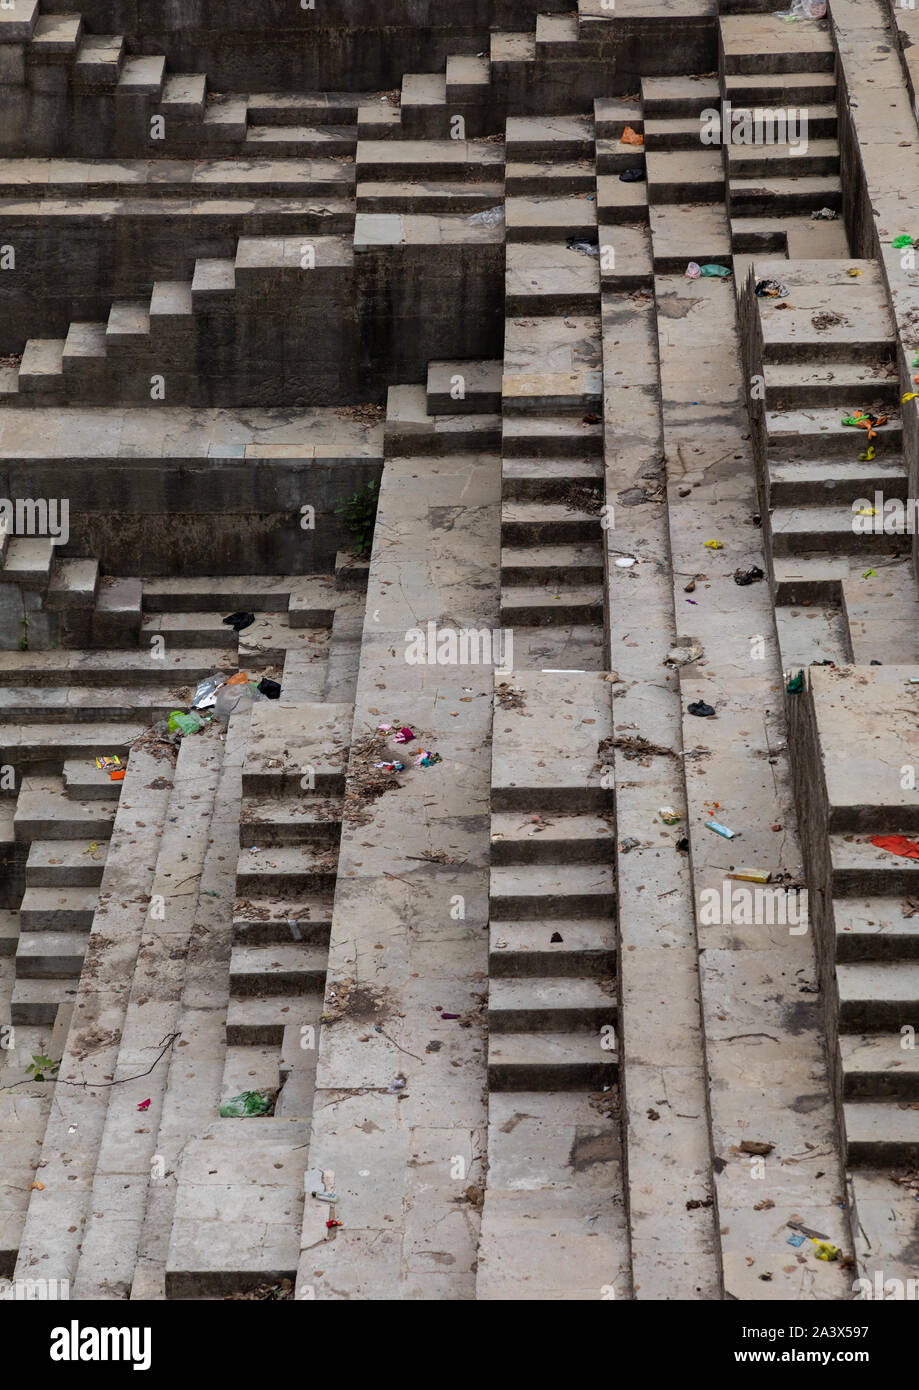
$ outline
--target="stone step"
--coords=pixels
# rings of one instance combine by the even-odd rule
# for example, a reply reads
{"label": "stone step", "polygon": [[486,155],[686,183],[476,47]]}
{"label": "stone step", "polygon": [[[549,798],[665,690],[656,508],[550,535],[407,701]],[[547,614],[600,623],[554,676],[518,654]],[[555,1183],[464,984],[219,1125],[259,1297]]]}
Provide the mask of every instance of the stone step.
{"label": "stone step", "polygon": [[17,979],[79,979],[90,937],[89,932],[69,931],[31,931],[20,934],[15,957]]}
{"label": "stone step", "polygon": [[779,402],[786,408],[806,408],[815,406],[868,408],[878,405],[894,407],[899,399],[899,384],[893,363],[871,363],[825,360],[818,363],[766,363],[764,369],[767,409],[774,410]]}
{"label": "stone step", "polygon": [[233,941],[242,945],[263,945],[295,941],[324,945],[328,943],[332,916],[332,895],[298,895],[297,899],[259,898],[248,896],[238,900],[234,906]]}
{"label": "stone step", "polygon": [[561,158],[556,161],[546,159],[525,161],[509,159],[505,169],[505,193],[507,198],[518,197],[589,193],[594,191],[597,175],[595,158]]}
{"label": "stone step", "polygon": [[532,627],[537,626],[565,626],[575,623],[602,623],[604,612],[604,591],[600,585],[578,586],[567,584],[562,581],[535,586],[515,586],[503,591],[501,601],[501,621],[510,626]]}
{"label": "stone step", "polygon": [[318,1031],[319,1019],[323,1003],[322,993],[320,989],[313,995],[292,992],[230,999],[226,1017],[226,1039],[228,1046],[283,1046],[285,1029],[293,1024],[299,1027],[312,1026]]}
{"label": "stone step", "polygon": [[[873,845],[870,834],[859,835],[837,831],[828,836],[834,898],[849,896],[890,896],[896,893],[915,893],[919,887],[919,859],[914,860]],[[887,829],[883,834],[910,834],[910,830],[900,831]]]}
{"label": "stone step", "polygon": [[907,522],[903,521],[898,530],[896,517],[884,522],[887,528],[883,534],[865,534],[854,529],[852,506],[842,503],[832,506],[776,507],[771,517],[772,549],[776,555],[824,552],[831,555],[857,555],[876,551],[882,543],[891,554],[909,549]]}
{"label": "stone step", "polygon": [[210,93],[206,106],[198,137],[205,145],[212,145],[218,148],[243,141],[246,133],[248,116],[247,99],[243,96]]}
{"label": "stone step", "polygon": [[334,891],[337,869],[337,855],[331,847],[306,843],[302,844],[284,844],[265,847],[251,847],[242,851],[237,862],[236,888],[238,896],[294,896],[300,893],[321,893]]}
{"label": "stone step", "polygon": [[910,918],[904,915],[905,903],[901,896],[857,898],[835,898],[833,904],[835,926],[836,958],[838,962],[909,960],[919,959],[919,915]]}
{"label": "stone step", "polygon": [[600,541],[602,533],[599,514],[580,510],[560,503],[522,502],[506,502],[502,508],[501,533],[503,544],[510,546],[552,546],[556,544],[584,545],[586,541]]}
{"label": "stone step", "polygon": [[590,1032],[596,1034],[598,1047],[601,1029],[615,1023],[616,1017],[615,983],[604,977],[577,978],[499,977],[491,980],[489,990],[489,1033],[562,1032]]}
{"label": "stone step", "polygon": [[95,559],[83,559],[71,560],[55,559],[50,577],[45,602],[45,610],[64,613],[84,612],[92,608],[96,601],[99,587],[99,562]]}
{"label": "stone step", "polygon": [[149,341],[150,329],[150,300],[122,300],[112,303],[106,327],[106,340],[110,350],[144,344]]}
{"label": "stone step", "polygon": [[354,154],[357,147],[357,123],[343,126],[331,125],[248,125],[242,155],[277,155],[311,157],[331,157]]}
{"label": "stone step", "polygon": [[143,616],[139,638],[141,648],[148,648],[152,636],[163,636],[167,653],[174,648],[197,649],[208,647],[232,649],[234,656],[238,649],[239,641],[237,633],[230,627],[224,624],[218,612],[184,612],[148,613]]}
{"label": "stone step", "polygon": [[358,212],[433,215],[457,213],[471,215],[502,205],[505,188],[502,183],[491,181],[463,182],[459,179],[425,177],[414,182],[363,177],[356,186],[356,208]]}
{"label": "stone step", "polygon": [[257,844],[264,846],[292,845],[317,842],[331,846],[338,842],[341,827],[342,805],[340,801],[328,799],[310,800],[305,792],[287,799],[244,796],[240,813],[239,844],[244,848]]}
{"label": "stone step", "polygon": [[171,333],[191,328],[194,310],[191,281],[155,281],[153,287],[148,310],[151,335]]}
{"label": "stone step", "polygon": [[731,177],[729,189],[729,206],[732,219],[762,216],[779,217],[820,210],[825,207],[838,211],[842,208],[842,186],[837,174],[793,177],[771,176],[767,178]]}
{"label": "stone step", "polygon": [[888,1167],[906,1165],[914,1167],[919,1159],[919,1103],[903,1101],[850,1101],[844,1105],[843,1112],[846,1135],[846,1160],[852,1166]]}
{"label": "stone step", "polygon": [[723,78],[725,96],[738,108],[760,105],[775,109],[792,107],[823,108],[834,103],[836,88],[836,78],[833,72],[803,71],[799,72],[747,74],[726,73]]}
{"label": "stone step", "polygon": [[600,582],[604,576],[604,564],[602,551],[598,543],[578,545],[503,546],[501,552],[501,576],[502,586],[513,584],[539,584],[560,581],[586,584]]}
{"label": "stone step", "polygon": [[288,608],[293,580],[282,577],[257,575],[253,576],[156,578],[143,580],[143,605],[145,613],[178,613],[201,612],[228,614],[235,611],[285,612]]}
{"label": "stone step", "polygon": [[615,857],[615,832],[613,822],[598,814],[564,814],[542,815],[538,813],[523,816],[518,812],[494,812],[491,819],[491,864],[495,866],[518,864],[611,864]]}
{"label": "stone step", "polygon": [[117,35],[84,34],[74,61],[73,73],[75,85],[91,87],[114,87],[118,81],[125,58],[125,42],[123,36]]}
{"label": "stone step", "polygon": [[64,339],[28,339],[25,345],[18,375],[18,389],[20,393],[38,392],[54,388],[60,385],[63,368]]}
{"label": "stone step", "polygon": [[287,126],[293,124],[344,126],[357,122],[362,97],[356,92],[287,93],[283,92],[249,95],[247,102],[248,123],[258,126]]}
{"label": "stone step", "polygon": [[21,934],[47,930],[58,932],[85,932],[91,928],[98,897],[98,888],[30,887],[25,890],[19,910]]}
{"label": "stone step", "polygon": [[14,956],[20,934],[19,917],[18,911],[3,908],[0,912],[0,958]]}
{"label": "stone step", "polygon": [[613,1085],[619,1077],[617,1051],[601,1049],[599,1035],[562,1032],[513,1033],[503,1032],[490,1036],[488,1047],[488,1085],[496,1091],[542,1090],[546,1091],[589,1090],[596,1091]]}
{"label": "stone step", "polygon": [[464,104],[482,101],[486,99],[492,79],[491,64],[488,57],[462,54],[447,56],[445,68],[445,98],[447,102]]}
{"label": "stone step", "polygon": [[596,178],[596,195],[598,219],[602,225],[616,225],[624,223],[639,223],[647,220],[649,199],[647,182],[623,182],[618,176],[603,175]]}
{"label": "stone step", "polygon": [[602,502],[605,473],[603,462],[600,458],[575,459],[527,458],[510,457],[502,460],[502,496],[505,501],[573,501],[583,497],[585,501],[598,497]]}
{"label": "stone step", "polygon": [[839,147],[835,138],[825,139],[816,138],[816,132],[809,129],[806,147],[802,144],[797,149],[788,143],[778,143],[766,145],[750,145],[732,144],[727,146],[727,170],[732,186],[736,178],[746,181],[778,178],[794,180],[804,178],[838,175],[840,167]]}
{"label": "stone step", "polygon": [[590,116],[575,115],[565,116],[508,116],[506,124],[505,149],[508,162],[573,159],[592,156],[594,149],[594,123]]}
{"label": "stone step", "polygon": [[489,969],[491,979],[500,976],[520,977],[537,976],[545,978],[577,976],[611,975],[616,966],[615,924],[611,918],[550,918],[499,921],[491,923]]}
{"label": "stone step", "polygon": [[0,583],[13,583],[25,588],[45,589],[49,583],[56,556],[55,544],[50,537],[13,536],[9,537],[0,574]]}
{"label": "stone step", "polygon": [[[82,35],[82,15],[37,15],[38,5],[24,0],[25,7],[36,16],[28,51],[30,56],[41,62],[64,56],[72,59],[76,54]],[[6,39],[6,25],[0,25],[0,43]],[[22,8],[22,5],[15,5],[12,8]]]}
{"label": "stone step", "polygon": [[242,784],[244,795],[285,797],[307,791],[340,796],[343,792],[353,710],[350,705],[330,704],[309,707],[309,722],[305,717],[303,708],[289,709],[273,701],[254,706],[249,744],[243,765]]}
{"label": "stone step", "polygon": [[504,163],[504,151],[502,146],[471,141],[435,140],[361,140],[357,144],[355,159],[355,175],[357,182],[395,180],[416,177],[424,179],[458,178],[470,182],[494,181],[499,176]]}
{"label": "stone step", "polygon": [[648,199],[650,203],[707,203],[723,201],[725,180],[721,149],[713,147],[694,150],[650,150],[646,156]]}
{"label": "stone step", "polygon": [[630,125],[637,132],[643,132],[643,110],[641,101],[617,98],[594,98],[594,122],[596,137],[620,139],[626,126]]}
{"label": "stone step", "polygon": [[644,125],[645,147],[648,152],[664,150],[698,150],[701,142],[700,137],[704,127],[697,114],[687,117],[674,117],[646,118]]}
{"label": "stone step", "polygon": [[14,828],[17,841],[52,840],[104,841],[109,838],[117,804],[117,798],[80,801],[69,798],[65,793],[62,778],[24,776],[21,782],[14,815]]}
{"label": "stone step", "polygon": [[[94,767],[94,762],[82,759],[73,759],[65,762],[63,768],[63,781],[65,793],[68,799],[85,802],[100,801],[112,802],[120,797],[121,782],[112,782],[108,771]],[[161,717],[166,717],[171,710],[167,701],[164,706],[168,712]],[[173,700],[172,708],[176,707]]]}
{"label": "stone step", "polygon": [[675,119],[698,118],[702,112],[712,107],[720,107],[720,88],[716,77],[678,76],[674,77],[641,77],[642,108],[646,119]]}
{"label": "stone step", "polygon": [[152,678],[158,678],[173,688],[193,686],[223,667],[230,669],[233,665],[222,648],[192,651],[180,651],[161,662],[151,660],[149,653],[134,651],[94,651],[78,652],[63,650],[31,652],[0,651],[0,682],[22,686],[28,684],[43,687],[73,684],[92,688],[149,687]]}
{"label": "stone step", "polygon": [[842,1032],[874,1032],[900,1029],[905,1024],[911,1023],[919,1013],[919,961],[897,961],[838,963],[836,968],[839,1008],[839,1027]]}
{"label": "stone step", "polygon": [[229,969],[230,990],[232,998],[312,994],[321,995],[324,989],[328,952],[322,947],[293,942],[288,944],[276,944],[245,946],[233,945]]}
{"label": "stone step", "polygon": [[27,887],[91,887],[100,885],[103,876],[108,845],[106,840],[102,842],[75,840],[37,840],[30,844],[25,870],[25,883]]}
{"label": "stone step", "polygon": [[490,908],[492,921],[532,917],[596,917],[614,913],[616,899],[614,866],[610,864],[561,864],[538,863],[506,866],[494,865],[490,872]]}
{"label": "stone step", "polygon": [[446,361],[429,363],[426,388],[426,407],[429,415],[446,414],[493,414],[501,409],[501,391],[502,363],[498,361]]}
{"label": "stone step", "polygon": [[578,419],[569,413],[549,414],[536,414],[528,411],[508,414],[502,422],[502,452],[505,457],[528,458],[572,458],[601,457],[603,449],[603,421]]}
{"label": "stone step", "polygon": [[165,78],[166,59],[162,56],[127,56],[122,65],[116,88],[116,94],[120,96],[134,96],[158,98],[162,95]]}
{"label": "stone step", "polygon": [[571,194],[517,196],[509,197],[505,206],[506,239],[508,243],[547,241],[556,241],[563,237],[575,237],[596,242],[597,230],[597,206],[595,193],[580,192]]}
{"label": "stone step", "polygon": [[116,162],[70,159],[0,160],[0,197],[19,201],[34,198],[37,180],[42,186],[42,207],[52,206],[55,199],[73,207],[74,187],[83,187],[86,201],[75,205],[90,213],[97,198],[117,199],[112,211],[134,214],[139,199],[144,201],[146,212],[153,217],[162,211],[171,214],[169,200],[195,198],[205,215],[207,199],[236,200],[237,211],[245,211],[237,200],[254,199],[263,213],[276,206],[273,200],[291,200],[298,222],[315,198],[337,199],[340,207],[354,188],[353,165],[330,160],[275,158],[229,159],[220,157],[164,160],[160,158],[120,159]]}
{"label": "stone step", "polygon": [[159,106],[161,112],[177,121],[202,121],[205,112],[207,93],[207,79],[205,74],[179,73],[165,75]]}
{"label": "stone step", "polygon": [[[171,695],[166,686],[104,690],[97,687],[67,686],[6,686],[0,686],[0,717],[5,723],[28,720],[32,723],[55,722],[69,719],[75,722],[110,722],[120,720],[144,723],[150,723],[167,716],[177,705],[177,695]],[[118,789],[111,787],[105,773],[106,796],[116,794]],[[72,767],[88,765],[80,760],[73,760]]]}
{"label": "stone step", "polygon": [[[769,458],[812,458],[824,455],[839,455],[852,459],[868,445],[867,430],[841,425],[843,415],[849,413],[839,408],[813,406],[806,409],[793,409],[782,412],[767,410],[765,416]],[[899,419],[893,418],[875,431],[874,446],[878,455],[899,454],[902,448],[902,427]]]}
{"label": "stone step", "polygon": [[0,752],[4,761],[12,761],[21,767],[34,763],[62,762],[67,759],[104,753],[126,754],[134,740],[144,732],[144,725],[117,723],[110,724],[85,722],[67,723],[48,723],[0,726]]}
{"label": "stone step", "polygon": [[901,1046],[905,1039],[899,1032],[866,1034],[843,1034],[838,1038],[843,1081],[843,1095],[845,1100],[919,1100],[919,1049]]}
{"label": "stone step", "polygon": [[236,289],[236,272],[235,259],[227,258],[211,258],[197,257],[195,264],[191,287],[193,308],[219,306],[231,299]]}
{"label": "stone step", "polygon": [[723,70],[727,74],[760,75],[764,74],[833,72],[835,63],[834,47],[828,27],[809,23],[798,23],[787,26],[770,15],[721,15],[720,22]]}
{"label": "stone step", "polygon": [[14,984],[10,1004],[10,1019],[13,1025],[28,1026],[48,1025],[53,1026],[61,1003],[74,1003],[77,993],[77,982],[55,977],[17,979]]}
{"label": "stone step", "polygon": [[908,481],[902,461],[881,458],[867,464],[837,460],[828,460],[770,463],[769,468],[769,503],[777,508],[807,507],[821,501],[828,501],[848,507],[857,499],[868,499],[873,507],[875,490],[881,491],[885,498],[905,500],[908,492]]}

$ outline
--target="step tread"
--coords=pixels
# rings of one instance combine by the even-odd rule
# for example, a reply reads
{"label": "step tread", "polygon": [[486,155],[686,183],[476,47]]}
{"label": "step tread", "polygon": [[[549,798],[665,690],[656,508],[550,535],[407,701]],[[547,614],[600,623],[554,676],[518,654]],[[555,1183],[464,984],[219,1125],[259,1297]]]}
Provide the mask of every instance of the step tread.
{"label": "step tread", "polygon": [[836,972],[840,1003],[851,1001],[906,1003],[919,999],[919,960],[897,960],[863,962],[837,963]]}
{"label": "step tread", "polygon": [[532,864],[524,865],[492,866],[490,870],[490,896],[494,898],[543,895],[549,898],[556,898],[578,894],[608,895],[615,888],[615,870],[612,864],[536,865]]}
{"label": "step tread", "polygon": [[616,1052],[602,1049],[599,1037],[590,1033],[534,1031],[530,1032],[493,1033],[489,1035],[488,1050],[489,1063],[520,1064],[525,1065],[582,1063],[615,1065],[617,1058]]}

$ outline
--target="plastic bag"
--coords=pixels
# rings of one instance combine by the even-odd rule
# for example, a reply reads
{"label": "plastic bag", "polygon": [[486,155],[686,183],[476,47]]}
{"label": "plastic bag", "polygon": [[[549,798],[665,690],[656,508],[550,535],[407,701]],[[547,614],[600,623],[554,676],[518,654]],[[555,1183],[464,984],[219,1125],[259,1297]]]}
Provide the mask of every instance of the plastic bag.
{"label": "plastic bag", "polygon": [[267,698],[258,688],[255,682],[245,682],[237,684],[227,684],[218,692],[214,706],[214,716],[219,722],[224,723],[228,722],[230,716],[236,709],[253,702],[263,701]]}
{"label": "plastic bag", "polygon": [[270,1099],[257,1091],[246,1091],[221,1103],[219,1114],[222,1118],[246,1118],[269,1114],[272,1109],[272,1103]]}
{"label": "plastic bag", "polygon": [[480,225],[494,228],[505,220],[505,211],[502,204],[470,215],[467,220],[472,225]]}
{"label": "plastic bag", "polygon": [[826,14],[826,0],[791,0],[791,4],[788,10],[774,13],[775,17],[785,20],[793,20],[802,19],[816,20],[823,19]]}
{"label": "plastic bag", "polygon": [[731,274],[731,270],[725,266],[709,263],[701,266],[700,273],[702,277],[713,278],[728,278]]}
{"label": "plastic bag", "polygon": [[218,672],[203,680],[197,685],[191,705],[193,710],[210,708],[214,705],[216,698],[216,692],[227,683],[226,673]]}
{"label": "plastic bag", "polygon": [[170,733],[179,732],[183,735],[194,733],[202,728],[204,722],[196,713],[185,713],[181,711],[172,711],[169,717],[168,728]]}

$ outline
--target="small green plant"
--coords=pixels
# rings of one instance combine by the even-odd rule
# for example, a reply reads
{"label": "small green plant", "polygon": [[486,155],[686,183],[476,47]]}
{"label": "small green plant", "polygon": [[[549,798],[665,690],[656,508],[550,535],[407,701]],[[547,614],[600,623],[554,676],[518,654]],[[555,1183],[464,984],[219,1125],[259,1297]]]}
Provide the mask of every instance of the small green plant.
{"label": "small green plant", "polygon": [[19,640],[18,646],[20,650],[24,651],[29,649],[28,629],[30,625],[30,620],[24,617],[21,621],[21,625],[24,629],[22,637]]}
{"label": "small green plant", "polygon": [[370,480],[364,487],[354,492],[349,499],[339,498],[335,513],[344,516],[344,524],[354,537],[356,554],[362,557],[370,554],[378,503],[378,488],[375,480]]}
{"label": "small green plant", "polygon": [[60,1065],[60,1061],[54,1061],[46,1056],[33,1054],[31,1063],[27,1068],[27,1073],[33,1073],[36,1081],[46,1081],[46,1075],[56,1078]]}

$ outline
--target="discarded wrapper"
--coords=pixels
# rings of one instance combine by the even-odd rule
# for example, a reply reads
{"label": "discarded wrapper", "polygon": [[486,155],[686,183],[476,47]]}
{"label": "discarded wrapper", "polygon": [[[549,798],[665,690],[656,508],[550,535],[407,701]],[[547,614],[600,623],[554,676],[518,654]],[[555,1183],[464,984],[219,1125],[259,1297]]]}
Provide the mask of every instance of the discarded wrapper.
{"label": "discarded wrapper", "polygon": [[771,877],[771,871],[767,871],[750,868],[738,868],[729,873],[728,877],[736,880],[752,882],[765,884],[769,882]]}
{"label": "discarded wrapper", "polygon": [[681,814],[671,807],[663,807],[659,809],[659,814],[664,823],[668,825],[672,825],[678,823],[682,818]]}
{"label": "discarded wrapper", "polygon": [[713,820],[706,823],[706,827],[712,830],[723,838],[732,839],[736,836],[736,832]]}
{"label": "discarded wrapper", "polygon": [[100,755],[95,758],[95,765],[98,769],[103,770],[117,769],[122,766],[122,761],[118,755]]}

